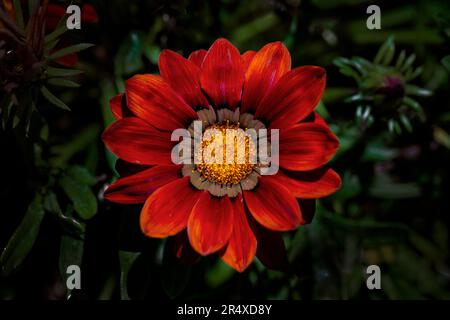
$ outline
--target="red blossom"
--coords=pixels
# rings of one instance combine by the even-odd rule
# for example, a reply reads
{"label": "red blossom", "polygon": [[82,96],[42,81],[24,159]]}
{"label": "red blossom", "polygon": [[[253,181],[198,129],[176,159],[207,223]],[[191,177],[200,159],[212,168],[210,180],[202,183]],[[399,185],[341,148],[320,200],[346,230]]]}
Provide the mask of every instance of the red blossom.
{"label": "red blossom", "polygon": [[[268,267],[282,269],[287,265],[281,232],[293,230],[309,222],[314,213],[315,199],[331,195],[341,187],[340,175],[324,165],[336,154],[339,142],[326,123],[314,110],[324,91],[326,79],[325,70],[321,67],[307,66],[291,69],[291,57],[285,46],[281,42],[269,43],[257,52],[249,51],[242,54],[226,39],[219,39],[207,50],[194,51],[187,59],[172,51],[166,50],[160,55],[159,66],[161,75],[137,75],[126,81],[126,91],[111,100],[111,108],[117,120],[103,133],[103,141],[121,160],[137,166],[138,170],[115,181],[106,192],[105,199],[122,204],[144,203],[140,222],[143,233],[150,237],[163,238],[176,235],[175,250],[177,257],[195,262],[195,252],[200,255],[219,254],[225,262],[241,273],[249,266],[255,255]],[[228,171],[241,179],[238,184],[225,187],[194,166],[174,165],[171,161],[171,150],[175,143],[170,138],[172,130],[179,128],[188,128],[192,121],[204,117],[208,110],[215,110],[212,114],[236,114],[251,124],[280,130],[280,171],[274,176],[260,176],[233,168]],[[210,125],[224,125],[215,120],[208,120]],[[242,125],[237,121],[232,129]]]}

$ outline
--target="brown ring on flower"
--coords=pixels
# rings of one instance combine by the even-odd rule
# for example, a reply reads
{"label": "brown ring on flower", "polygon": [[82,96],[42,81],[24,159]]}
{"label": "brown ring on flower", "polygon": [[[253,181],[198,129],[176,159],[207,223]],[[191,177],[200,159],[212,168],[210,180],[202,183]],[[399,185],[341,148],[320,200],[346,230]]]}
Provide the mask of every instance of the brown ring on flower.
{"label": "brown ring on flower", "polygon": [[[247,113],[240,114],[239,107],[234,111],[223,109],[216,110],[209,108],[197,112],[199,118],[202,123],[202,136],[201,141],[197,141],[199,148],[193,150],[191,160],[200,159],[200,163],[185,164],[182,169],[183,176],[189,176],[192,185],[200,190],[206,190],[211,194],[219,197],[224,196],[235,197],[243,190],[252,190],[258,184],[259,169],[262,165],[257,154],[257,137],[253,138],[246,132],[250,129],[257,131],[266,128],[262,122],[254,119],[254,115]],[[211,154],[207,153],[212,143],[216,144],[212,147],[212,157],[216,156],[215,151],[221,148],[223,152],[217,156],[223,161],[216,163],[211,158]],[[194,122],[187,129],[194,137]],[[228,138],[232,137],[233,148],[230,150]]]}

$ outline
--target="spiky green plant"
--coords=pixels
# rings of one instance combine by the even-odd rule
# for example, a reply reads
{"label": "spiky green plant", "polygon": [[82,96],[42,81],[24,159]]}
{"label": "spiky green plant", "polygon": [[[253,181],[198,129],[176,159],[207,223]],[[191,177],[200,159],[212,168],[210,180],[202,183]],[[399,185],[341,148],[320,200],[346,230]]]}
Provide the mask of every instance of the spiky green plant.
{"label": "spiky green plant", "polygon": [[80,86],[72,78],[79,75],[82,71],[58,67],[56,61],[60,58],[87,48],[92,45],[84,43],[56,50],[55,49],[61,38],[67,30],[66,23],[66,17],[62,17],[56,29],[50,33],[46,35],[45,24],[48,1],[29,0],[26,12],[22,8],[21,0],[14,0],[9,2],[9,8],[0,3],[0,90],[2,98],[0,100],[0,110],[3,128],[14,127],[23,122],[28,133],[32,114],[39,111],[38,100],[40,95],[55,106],[66,110],[70,110],[68,106],[48,89],[54,86],[74,88]]}
{"label": "spiky green plant", "polygon": [[359,125],[363,127],[371,126],[376,121],[382,121],[386,123],[390,132],[399,134],[405,129],[409,132],[413,131],[412,119],[417,118],[423,121],[426,115],[421,105],[415,98],[430,96],[432,92],[411,83],[421,75],[423,68],[413,66],[416,58],[415,54],[407,55],[403,49],[395,60],[395,46],[394,39],[391,35],[382,45],[372,62],[362,57],[345,58],[341,57],[334,60],[334,64],[339,67],[341,73],[355,79],[357,83],[357,92],[345,100],[356,105],[356,119]]}

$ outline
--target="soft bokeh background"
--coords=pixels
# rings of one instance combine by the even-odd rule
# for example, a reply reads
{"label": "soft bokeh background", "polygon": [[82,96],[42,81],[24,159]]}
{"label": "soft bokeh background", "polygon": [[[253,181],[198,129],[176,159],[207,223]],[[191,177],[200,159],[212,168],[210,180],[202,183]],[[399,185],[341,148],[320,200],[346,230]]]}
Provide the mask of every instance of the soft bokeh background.
{"label": "soft bokeh background", "polygon": [[[24,217],[28,207],[37,193],[58,207],[47,205],[40,224],[31,219],[15,232],[22,242],[2,257],[4,275],[0,279],[0,299],[64,299],[70,294],[71,299],[167,299],[175,297],[190,299],[238,298],[313,299],[450,299],[449,241],[450,139],[450,10],[445,1],[376,1],[381,9],[381,30],[368,30],[366,9],[373,1],[351,0],[315,0],[139,1],[92,1],[99,18],[97,23],[83,23],[81,30],[66,33],[72,43],[87,42],[96,45],[79,53],[76,68],[85,72],[77,78],[81,88],[53,88],[52,93],[71,107],[71,112],[55,108],[43,98],[32,100],[37,109],[36,129],[25,134],[24,124],[15,126],[4,120],[0,136],[0,246],[4,248]],[[195,49],[208,48],[217,37],[226,37],[242,51],[258,49],[268,42],[282,40],[291,51],[293,67],[310,64],[326,67],[328,80],[327,89],[318,110],[327,120],[341,140],[341,149],[331,164],[343,177],[343,187],[336,195],[320,201],[312,223],[284,236],[291,271],[285,272],[268,270],[257,260],[242,274],[238,274],[213,255],[190,267],[186,267],[170,256],[163,240],[143,238],[139,229],[139,207],[114,205],[102,200],[102,191],[117,175],[114,158],[99,140],[104,127],[113,120],[107,101],[124,88],[124,80],[134,74],[158,72],[157,61],[160,51],[168,47],[186,56]],[[66,293],[63,269],[69,264],[82,264],[82,290]],[[369,291],[365,285],[367,265],[378,264],[382,272],[382,290]]]}

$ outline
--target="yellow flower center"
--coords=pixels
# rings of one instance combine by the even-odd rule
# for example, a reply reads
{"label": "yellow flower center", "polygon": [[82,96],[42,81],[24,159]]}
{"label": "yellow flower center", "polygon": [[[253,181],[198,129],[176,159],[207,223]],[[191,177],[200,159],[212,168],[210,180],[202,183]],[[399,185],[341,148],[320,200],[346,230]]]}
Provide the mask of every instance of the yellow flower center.
{"label": "yellow flower center", "polygon": [[237,124],[227,122],[225,123],[217,123],[208,127],[203,134],[200,146],[197,148],[195,156],[196,162],[196,170],[208,181],[223,185],[233,185],[238,184],[252,172],[256,162],[256,148],[254,140]]}

